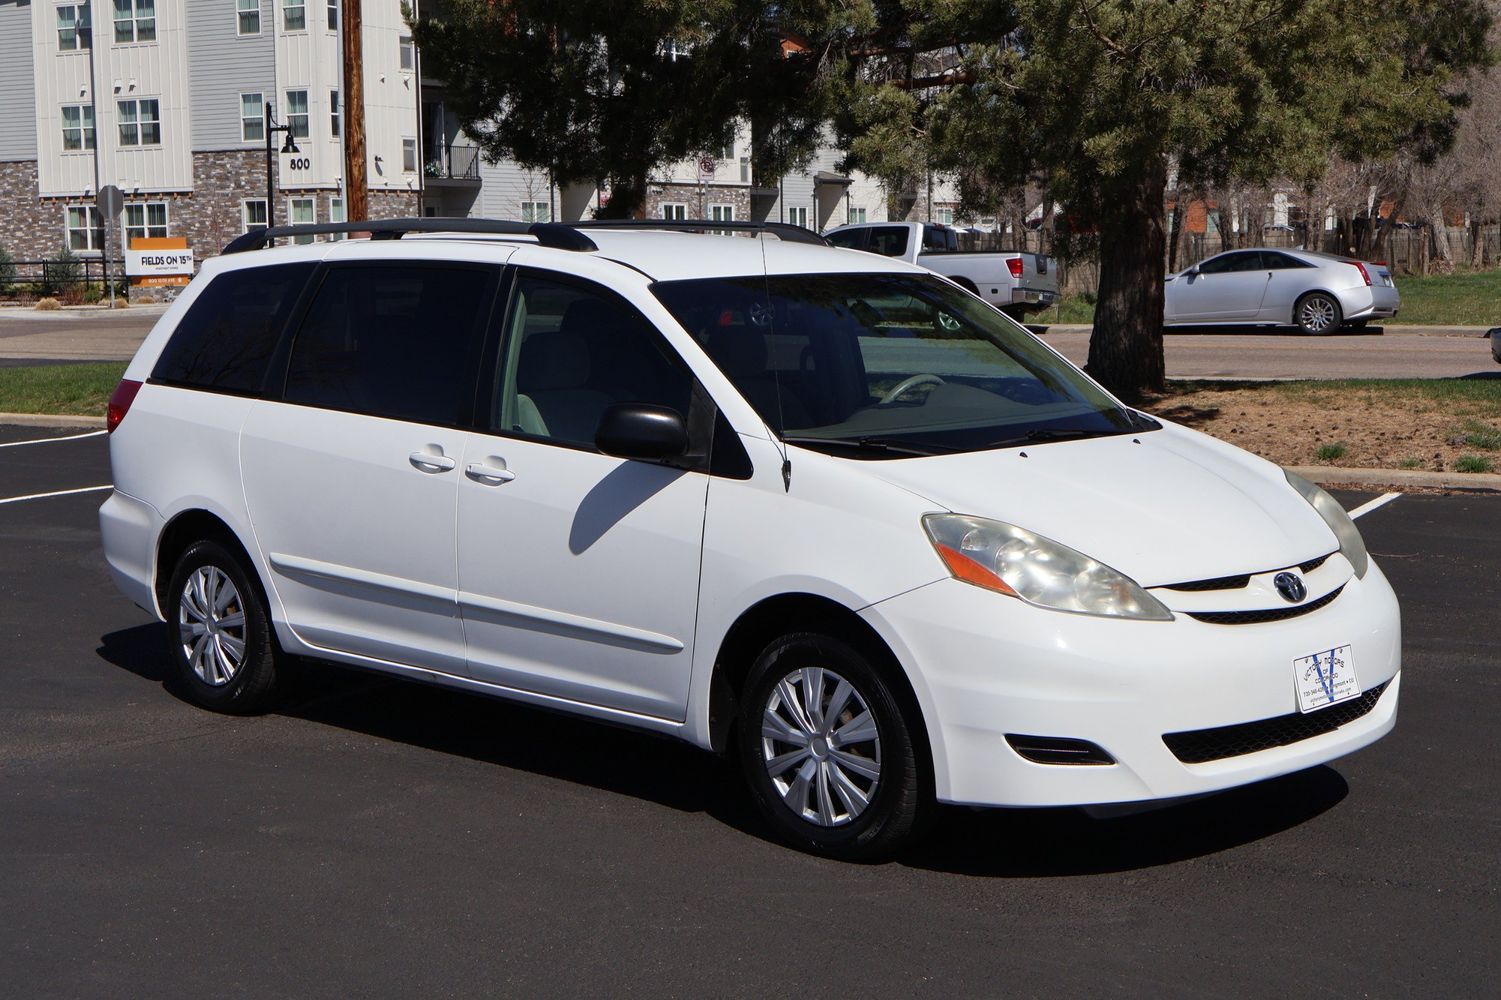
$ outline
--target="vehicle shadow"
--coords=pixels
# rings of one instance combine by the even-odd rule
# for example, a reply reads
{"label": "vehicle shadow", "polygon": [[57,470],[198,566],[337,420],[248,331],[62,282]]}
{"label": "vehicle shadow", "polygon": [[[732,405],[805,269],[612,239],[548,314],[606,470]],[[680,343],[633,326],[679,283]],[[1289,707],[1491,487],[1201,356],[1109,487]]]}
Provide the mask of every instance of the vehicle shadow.
{"label": "vehicle shadow", "polygon": [[[293,660],[278,715],[648,801],[677,811],[702,813],[745,835],[776,842],[774,830],[754,811],[737,767],[730,761],[667,738],[439,687],[318,663]],[[1349,791],[1343,778],[1330,767],[1319,767],[1271,781],[1133,815],[1097,819],[1074,808],[983,810],[944,807],[928,838],[892,863],[953,874],[1017,878],[1102,874],[1169,864],[1251,843],[1306,822],[1338,804]],[[162,624],[143,625],[103,635],[97,653],[106,662],[175,693],[162,654]]]}
{"label": "vehicle shadow", "polygon": [[1215,325],[1197,326],[1179,325],[1161,328],[1164,336],[1185,335],[1245,335],[1276,336],[1315,341],[1333,337],[1342,338],[1374,336],[1383,336],[1386,332],[1383,326],[1370,325],[1360,328],[1343,327],[1334,331],[1311,336],[1303,333],[1296,327],[1272,327],[1252,325],[1235,326],[1231,325]]}

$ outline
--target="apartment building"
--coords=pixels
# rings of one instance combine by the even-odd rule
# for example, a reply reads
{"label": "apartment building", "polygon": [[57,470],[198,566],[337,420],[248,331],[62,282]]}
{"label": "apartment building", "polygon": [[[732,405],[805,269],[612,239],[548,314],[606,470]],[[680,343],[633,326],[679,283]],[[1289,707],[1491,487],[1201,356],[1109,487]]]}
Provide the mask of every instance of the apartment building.
{"label": "apartment building", "polygon": [[[185,236],[199,260],[217,253],[232,237],[271,218],[280,223],[341,221],[345,211],[339,0],[0,0],[0,245],[22,261],[53,257],[64,244],[81,256],[112,255],[135,236]],[[370,216],[479,216],[527,221],[573,221],[590,216],[610,195],[604,184],[552,185],[545,172],[485,160],[445,105],[443,81],[424,77],[397,0],[362,0],[363,56]],[[833,149],[821,151],[805,169],[775,179],[752,176],[750,127],[742,126],[712,155],[671,165],[651,178],[645,214],[651,217],[793,222],[820,231],[848,222],[911,218],[952,221],[956,199],[946,187],[892,194],[867,177],[838,173]],[[273,186],[268,194],[265,105],[269,102],[276,122],[290,126],[296,152],[284,152],[281,133],[272,144]],[[126,196],[123,217],[108,226],[92,205],[103,185],[117,185]]]}
{"label": "apartment building", "polygon": [[[0,242],[16,259],[50,258],[65,244],[80,255],[102,254],[106,228],[92,204],[101,185],[117,185],[125,195],[125,213],[109,230],[112,249],[135,236],[183,236],[200,258],[214,254],[232,237],[274,216],[279,223],[341,220],[344,208],[339,0],[112,0],[106,2],[0,0]],[[399,0],[364,0],[362,33],[370,214],[379,217],[416,214],[421,188],[419,145],[420,83]],[[269,101],[277,121],[290,126],[297,152],[283,152],[283,135],[273,145],[274,188],[266,190],[265,106]]]}

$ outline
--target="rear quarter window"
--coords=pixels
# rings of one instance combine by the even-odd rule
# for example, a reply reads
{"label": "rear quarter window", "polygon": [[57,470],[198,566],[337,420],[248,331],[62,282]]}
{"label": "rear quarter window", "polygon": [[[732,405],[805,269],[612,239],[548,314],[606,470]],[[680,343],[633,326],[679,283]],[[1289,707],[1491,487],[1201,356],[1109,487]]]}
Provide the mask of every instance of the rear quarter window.
{"label": "rear quarter window", "polygon": [[262,389],[268,366],[290,313],[316,266],[310,262],[230,270],[215,277],[196,299],[178,325],[152,372],[153,379],[167,384],[235,393],[256,393]]}

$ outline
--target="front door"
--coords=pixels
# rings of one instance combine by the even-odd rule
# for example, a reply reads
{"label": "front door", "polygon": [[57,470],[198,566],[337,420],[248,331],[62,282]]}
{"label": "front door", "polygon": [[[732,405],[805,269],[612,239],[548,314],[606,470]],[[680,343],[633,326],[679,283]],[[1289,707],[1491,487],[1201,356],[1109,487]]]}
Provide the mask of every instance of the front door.
{"label": "front door", "polygon": [[470,434],[461,459],[458,505],[458,577],[471,677],[490,683],[573,702],[676,721],[686,718],[708,477],[704,473],[610,457],[594,448],[594,436],[604,409],[612,403],[639,402],[670,406],[687,416],[694,393],[693,377],[647,321],[621,298],[599,286],[541,271],[518,271],[486,421],[491,432]]}
{"label": "front door", "polygon": [[455,562],[458,467],[472,414],[479,355],[499,268],[405,262],[335,265],[327,270],[292,344],[283,397],[256,402],[242,430],[241,459],[247,504],[256,537],[293,631],[314,647],[463,675],[463,634],[458,612]]}

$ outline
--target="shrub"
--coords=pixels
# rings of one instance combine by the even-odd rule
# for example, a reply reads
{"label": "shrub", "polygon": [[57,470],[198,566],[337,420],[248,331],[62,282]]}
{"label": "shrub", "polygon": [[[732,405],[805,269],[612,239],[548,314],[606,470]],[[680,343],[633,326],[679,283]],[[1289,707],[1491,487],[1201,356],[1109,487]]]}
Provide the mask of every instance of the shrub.
{"label": "shrub", "polygon": [[1492,461],[1484,457],[1475,455],[1463,455],[1455,462],[1455,470],[1462,473],[1488,473],[1493,471]]}
{"label": "shrub", "polygon": [[1347,446],[1343,441],[1320,446],[1316,451],[1316,459],[1321,462],[1328,462],[1340,459],[1347,453]]}
{"label": "shrub", "polygon": [[61,308],[61,304],[58,299],[48,296],[38,300],[35,305],[35,309],[42,311],[54,311]]}
{"label": "shrub", "polygon": [[1405,470],[1414,470],[1422,467],[1423,463],[1421,459],[1408,457],[1401,460],[1399,464],[1399,468]]}
{"label": "shrub", "polygon": [[58,254],[47,262],[45,270],[44,290],[48,295],[56,297],[69,304],[76,304],[81,301],[83,292],[82,271],[82,263],[65,243]]}

